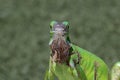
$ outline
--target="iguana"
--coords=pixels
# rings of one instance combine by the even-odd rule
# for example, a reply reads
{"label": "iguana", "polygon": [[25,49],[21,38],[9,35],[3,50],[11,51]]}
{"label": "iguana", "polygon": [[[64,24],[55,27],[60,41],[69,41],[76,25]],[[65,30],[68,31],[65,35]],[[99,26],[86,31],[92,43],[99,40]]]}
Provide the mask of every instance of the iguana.
{"label": "iguana", "polygon": [[54,79],[63,80],[110,80],[109,77],[109,71],[108,67],[103,60],[98,57],[92,53],[77,46],[71,43],[69,36],[69,23],[66,21],[61,22],[53,21],[50,24],[50,41],[49,43],[51,54],[50,54],[49,69],[46,73],[45,80],[56,80]]}

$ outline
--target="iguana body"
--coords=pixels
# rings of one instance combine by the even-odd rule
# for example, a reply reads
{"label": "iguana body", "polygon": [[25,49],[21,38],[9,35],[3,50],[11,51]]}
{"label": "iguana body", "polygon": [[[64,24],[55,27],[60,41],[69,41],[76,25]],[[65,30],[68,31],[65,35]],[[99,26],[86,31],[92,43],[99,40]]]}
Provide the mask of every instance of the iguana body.
{"label": "iguana body", "polygon": [[107,65],[98,57],[87,51],[77,46],[73,45],[72,46],[73,50],[77,51],[79,54],[80,52],[80,54],[82,58],[80,64],[80,65],[85,73],[87,78],[87,80],[108,80],[108,71],[109,73]]}
{"label": "iguana body", "polygon": [[89,52],[71,43],[69,36],[69,27],[68,22],[64,21],[65,22],[60,22],[52,21],[50,25],[50,43],[49,43],[51,51],[50,62],[49,67],[49,71],[46,73],[45,80],[55,80],[56,77],[59,80],[109,80],[108,77],[109,79],[108,75],[109,73],[107,65],[105,64],[103,60],[100,59],[100,58]]}

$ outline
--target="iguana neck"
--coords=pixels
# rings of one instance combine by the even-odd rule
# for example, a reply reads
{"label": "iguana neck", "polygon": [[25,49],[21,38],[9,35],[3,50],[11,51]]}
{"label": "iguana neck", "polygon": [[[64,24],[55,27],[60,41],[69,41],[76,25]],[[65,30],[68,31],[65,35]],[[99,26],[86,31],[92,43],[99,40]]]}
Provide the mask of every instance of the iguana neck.
{"label": "iguana neck", "polygon": [[52,61],[60,63],[68,63],[70,54],[70,50],[71,46],[70,47],[70,42],[71,41],[67,40],[67,37],[59,36],[61,35],[57,36],[59,35],[54,35],[52,39],[51,40],[53,41],[50,41],[51,45],[50,43],[50,48],[52,52],[51,57]]}

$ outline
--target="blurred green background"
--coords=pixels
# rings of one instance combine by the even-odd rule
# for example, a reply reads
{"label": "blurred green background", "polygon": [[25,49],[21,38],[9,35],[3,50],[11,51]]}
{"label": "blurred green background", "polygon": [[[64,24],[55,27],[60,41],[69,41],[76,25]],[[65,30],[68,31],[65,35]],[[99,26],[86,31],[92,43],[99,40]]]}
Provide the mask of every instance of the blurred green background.
{"label": "blurred green background", "polygon": [[44,75],[45,71],[48,67],[49,55],[49,45],[48,47],[49,39],[49,25],[50,21],[55,20],[61,21],[65,20],[69,21],[70,25],[70,35],[72,42],[87,50],[92,52],[103,59],[107,64],[110,68],[115,62],[120,60],[120,0],[0,0],[0,80],[43,80]]}

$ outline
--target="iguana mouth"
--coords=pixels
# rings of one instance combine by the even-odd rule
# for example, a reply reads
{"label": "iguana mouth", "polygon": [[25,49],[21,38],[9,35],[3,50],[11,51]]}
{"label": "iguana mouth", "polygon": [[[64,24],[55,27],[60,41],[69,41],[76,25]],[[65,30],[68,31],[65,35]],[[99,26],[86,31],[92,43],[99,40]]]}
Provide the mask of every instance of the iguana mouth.
{"label": "iguana mouth", "polygon": [[50,46],[52,53],[51,55],[52,61],[60,63],[67,63],[69,61],[69,57],[70,53],[69,55],[70,51],[69,53],[70,47],[70,45],[66,42],[65,41],[65,40],[59,38],[54,40],[53,40],[52,44]]}

